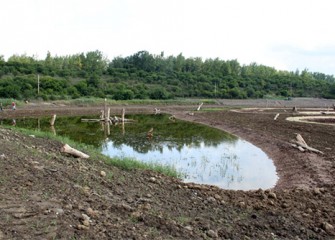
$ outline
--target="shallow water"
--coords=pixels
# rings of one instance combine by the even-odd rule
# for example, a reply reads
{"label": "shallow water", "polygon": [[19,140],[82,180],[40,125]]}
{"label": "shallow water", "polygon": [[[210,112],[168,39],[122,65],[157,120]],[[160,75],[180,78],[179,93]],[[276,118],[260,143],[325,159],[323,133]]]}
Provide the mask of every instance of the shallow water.
{"label": "shallow water", "polygon": [[[113,157],[132,157],[144,162],[154,162],[175,167],[179,172],[183,173],[184,181],[215,185],[225,189],[233,189],[248,190],[260,188],[264,189],[273,187],[277,180],[274,164],[263,151],[249,143],[225,132],[205,126],[178,120],[170,121],[167,115],[131,115],[126,117],[134,120],[137,122],[107,126],[98,122],[82,122],[81,118],[98,118],[93,116],[79,117],[58,117],[54,128],[50,128],[49,123],[50,118],[30,119],[16,119],[16,126],[44,131],[51,131],[55,134],[67,136],[76,141],[94,145],[104,154]],[[153,127],[153,138],[147,138],[147,132]],[[3,124],[12,124],[9,120]]]}

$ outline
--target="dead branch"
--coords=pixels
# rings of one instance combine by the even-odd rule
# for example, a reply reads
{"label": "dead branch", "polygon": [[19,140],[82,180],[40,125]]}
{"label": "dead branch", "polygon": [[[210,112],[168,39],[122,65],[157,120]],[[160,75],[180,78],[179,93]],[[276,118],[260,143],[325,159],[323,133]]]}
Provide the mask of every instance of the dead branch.
{"label": "dead branch", "polygon": [[203,102],[198,106],[197,111],[201,111],[200,110],[203,104]]}
{"label": "dead branch", "polygon": [[[300,151],[305,150],[309,150],[309,151],[321,154],[325,154],[323,152],[317,149],[311,147],[307,145],[307,144],[303,138],[300,134],[297,134],[296,139],[297,140],[293,140],[291,141],[295,144],[293,145],[291,143],[291,146],[298,148]],[[295,145],[296,145],[298,146],[293,146]]]}
{"label": "dead branch", "polygon": [[278,120],[276,119],[278,118],[280,114],[278,113],[277,113],[274,118],[274,120]]}

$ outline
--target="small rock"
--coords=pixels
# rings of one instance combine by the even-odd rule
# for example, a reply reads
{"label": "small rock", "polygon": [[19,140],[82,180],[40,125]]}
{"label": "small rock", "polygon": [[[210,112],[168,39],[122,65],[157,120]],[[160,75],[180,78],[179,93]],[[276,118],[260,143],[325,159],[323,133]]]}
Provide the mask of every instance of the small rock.
{"label": "small rock", "polygon": [[82,220],[84,221],[82,222],[84,226],[88,226],[86,227],[90,226],[90,224],[89,220],[85,219],[86,220]]}
{"label": "small rock", "polygon": [[321,192],[320,188],[314,188],[313,191],[315,195],[321,195]]}
{"label": "small rock", "polygon": [[96,217],[98,215],[98,211],[95,211],[91,208],[87,208],[86,211],[87,215],[91,217]]}
{"label": "small rock", "polygon": [[142,215],[142,213],[138,211],[134,211],[136,212],[131,213],[131,215],[133,218],[140,219]]}
{"label": "small rock", "polygon": [[283,209],[284,208],[288,208],[289,206],[289,204],[285,202],[281,205]]}
{"label": "small rock", "polygon": [[150,177],[149,181],[153,183],[157,182],[156,178],[154,177]]}
{"label": "small rock", "polygon": [[71,204],[67,204],[65,207],[65,209],[72,210],[73,209],[73,205]]}
{"label": "small rock", "polygon": [[212,238],[218,238],[218,236],[217,232],[213,231],[214,230],[209,230],[207,233],[208,236]]}
{"label": "small rock", "polygon": [[86,220],[90,221],[90,217],[87,215],[83,213],[82,215],[82,219],[85,220]]}
{"label": "small rock", "polygon": [[220,200],[223,198],[218,194],[215,194],[214,197],[215,199]]}
{"label": "small rock", "polygon": [[246,203],[245,205],[245,202],[241,201],[240,203],[239,201],[239,206],[241,207],[245,207]]}
{"label": "small rock", "polygon": [[124,203],[120,205],[122,206],[122,208],[128,211],[133,211],[133,208],[129,205]]}
{"label": "small rock", "polygon": [[56,214],[56,215],[60,215],[64,213],[64,210],[60,208],[54,210]]}
{"label": "small rock", "polygon": [[268,195],[268,197],[273,199],[277,199],[277,197],[275,193],[274,192],[270,192]]}
{"label": "small rock", "polygon": [[190,231],[194,231],[193,230],[192,226],[186,226],[185,229]]}
{"label": "small rock", "polygon": [[106,172],[105,171],[101,171],[100,174],[100,176],[105,177],[106,176]]}
{"label": "small rock", "polygon": [[268,204],[274,206],[275,205],[273,201],[272,200],[268,200]]}
{"label": "small rock", "polygon": [[213,197],[208,197],[207,200],[208,202],[215,203],[216,201],[217,200]]}
{"label": "small rock", "polygon": [[145,203],[143,206],[143,209],[146,210],[150,210],[152,208],[150,204],[149,203]]}
{"label": "small rock", "polygon": [[78,224],[77,227],[78,230],[87,230],[90,228],[86,226],[81,224]]}
{"label": "small rock", "polygon": [[327,232],[328,232],[328,233],[333,231],[334,230],[334,226],[328,223],[329,222],[325,222],[322,224],[322,228]]}

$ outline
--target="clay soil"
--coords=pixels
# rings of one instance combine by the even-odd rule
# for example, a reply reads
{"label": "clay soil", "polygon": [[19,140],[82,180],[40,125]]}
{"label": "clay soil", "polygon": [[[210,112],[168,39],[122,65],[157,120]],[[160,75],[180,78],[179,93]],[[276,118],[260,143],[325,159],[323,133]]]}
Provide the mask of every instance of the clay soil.
{"label": "clay soil", "polygon": [[[60,152],[62,142],[21,134],[14,129],[0,128],[0,239],[335,239],[335,153],[335,126],[285,121],[286,117],[300,114],[289,110],[294,106],[300,108],[315,107],[323,107],[333,104],[333,101],[304,99],[299,101],[267,101],[263,100],[245,101],[231,101],[221,100],[214,106],[203,105],[203,111],[194,111],[196,106],[181,105],[177,106],[159,106],[162,112],[173,114],[176,118],[204,124],[227,131],[244,139],[261,148],[274,161],[279,179],[274,188],[245,191],[224,190],[213,186],[188,183],[147,170],[139,170],[125,171],[106,164],[98,156],[87,159],[78,159]],[[31,103],[12,111],[8,109],[0,114],[0,118],[14,118],[56,114],[61,115],[73,115],[98,114],[101,107],[79,106],[69,106],[53,104],[35,104]],[[308,152],[300,152],[288,143],[295,138],[295,133],[300,133],[310,146],[324,152],[324,155]],[[121,112],[121,108],[125,107],[128,113],[153,113],[154,106],[113,106],[111,112]],[[278,119],[274,122],[274,116],[280,112]],[[245,109],[239,107],[257,107]]]}

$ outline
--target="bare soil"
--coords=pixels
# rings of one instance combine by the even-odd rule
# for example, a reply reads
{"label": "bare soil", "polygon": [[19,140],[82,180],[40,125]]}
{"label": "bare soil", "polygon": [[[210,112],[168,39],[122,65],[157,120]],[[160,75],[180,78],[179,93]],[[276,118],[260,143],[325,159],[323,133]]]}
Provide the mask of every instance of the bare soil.
{"label": "bare soil", "polygon": [[[51,140],[23,135],[11,129],[0,128],[0,239],[249,239],[335,239],[335,153],[335,127],[331,125],[323,125],[285,121],[286,116],[300,115],[289,110],[294,106],[299,108],[331,106],[334,102],[321,99],[296,99],[292,101],[273,101],[259,100],[245,101],[219,100],[217,105],[203,107],[203,111],[194,111],[197,106],[159,106],[162,112],[172,114],[181,119],[204,124],[230,132],[258,146],[272,158],[275,164],[279,178],[277,185],[273,189],[248,191],[225,190],[212,186],[187,183],[149,171],[126,171],[107,165],[99,159],[79,159],[60,153],[62,143]],[[54,114],[63,115],[73,115],[98,114],[101,107],[77,106],[69,106],[50,104],[35,104],[31,103],[14,111],[7,109],[0,113],[0,118],[14,118]],[[295,133],[300,133],[309,145],[322,151],[323,155],[307,152],[301,152],[289,145],[290,140],[295,138]],[[130,106],[113,106],[111,112],[118,113],[125,107],[128,113],[153,113],[154,106]],[[258,107],[252,109],[233,111],[237,107]],[[277,113],[281,114],[275,122],[274,117]],[[272,109],[258,109],[266,107]]]}

